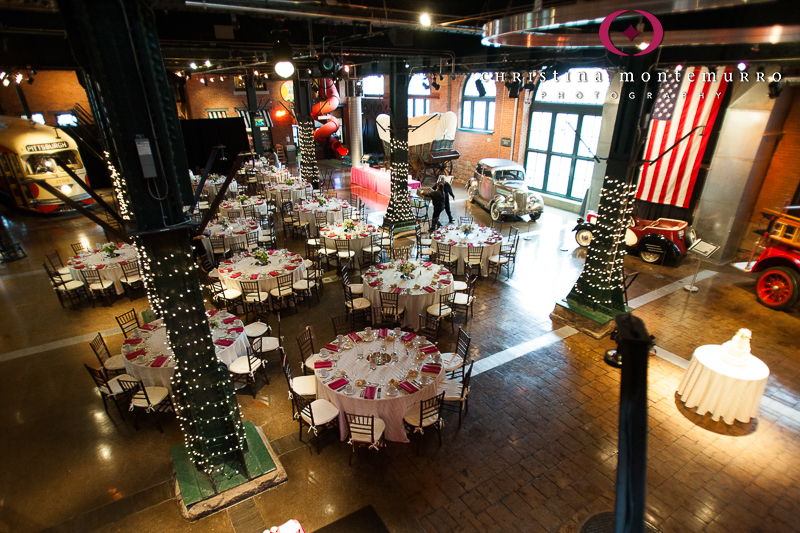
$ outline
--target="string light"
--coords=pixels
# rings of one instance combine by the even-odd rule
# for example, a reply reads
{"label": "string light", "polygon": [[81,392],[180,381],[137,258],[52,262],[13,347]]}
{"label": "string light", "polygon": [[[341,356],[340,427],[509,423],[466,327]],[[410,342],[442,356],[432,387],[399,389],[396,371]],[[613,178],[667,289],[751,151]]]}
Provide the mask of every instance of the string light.
{"label": "string light", "polygon": [[408,173],[409,169],[408,160],[408,142],[396,138],[392,135],[390,142],[390,155],[391,159],[390,168],[390,172],[391,194],[385,217],[391,223],[397,225],[414,220],[413,215],[408,197]]}
{"label": "string light", "polygon": [[104,156],[109,172],[111,178],[119,208],[119,215],[125,220],[131,220],[129,199],[126,182],[125,182],[117,171],[111,160],[111,156],[108,151],[104,151]]}
{"label": "string light", "polygon": [[311,183],[314,189],[319,189],[319,171],[316,158],[316,150],[315,145],[313,120],[309,119],[298,120],[299,128],[299,137],[301,160],[301,165],[300,169],[302,178],[309,183]]}

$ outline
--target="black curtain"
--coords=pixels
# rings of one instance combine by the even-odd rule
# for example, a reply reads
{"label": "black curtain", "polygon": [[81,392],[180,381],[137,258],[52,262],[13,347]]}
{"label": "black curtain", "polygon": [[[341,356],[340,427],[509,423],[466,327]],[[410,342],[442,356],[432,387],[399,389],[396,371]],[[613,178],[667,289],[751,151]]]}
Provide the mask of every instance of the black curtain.
{"label": "black curtain", "polygon": [[224,152],[226,160],[218,157],[214,160],[210,173],[227,174],[231,167],[237,155],[241,152],[250,152],[250,147],[244,122],[240,116],[232,118],[182,120],[181,123],[183,136],[189,168],[197,175],[204,168],[213,147],[220,145],[225,146]]}
{"label": "black curtain", "polygon": [[378,128],[376,119],[379,114],[389,114],[389,109],[388,102],[382,99],[372,99],[362,98],[362,130],[363,152],[365,154],[375,153],[384,154],[384,148],[378,132]]}

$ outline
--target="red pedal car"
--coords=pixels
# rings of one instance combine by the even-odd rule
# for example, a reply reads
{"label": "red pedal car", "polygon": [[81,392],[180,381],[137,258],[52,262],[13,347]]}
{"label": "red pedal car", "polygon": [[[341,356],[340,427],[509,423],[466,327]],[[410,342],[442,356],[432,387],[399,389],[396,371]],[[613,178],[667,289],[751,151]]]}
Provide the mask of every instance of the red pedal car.
{"label": "red pedal car", "polygon": [[[696,238],[695,232],[686,221],[662,218],[652,221],[630,215],[625,237],[625,243],[628,247],[638,251],[640,258],[646,263],[658,263],[665,259],[674,260],[678,259],[685,255]],[[593,237],[593,230],[598,215],[594,212],[589,212],[585,221],[579,217],[577,224],[573,229],[576,233],[576,241],[580,246],[588,247]]]}

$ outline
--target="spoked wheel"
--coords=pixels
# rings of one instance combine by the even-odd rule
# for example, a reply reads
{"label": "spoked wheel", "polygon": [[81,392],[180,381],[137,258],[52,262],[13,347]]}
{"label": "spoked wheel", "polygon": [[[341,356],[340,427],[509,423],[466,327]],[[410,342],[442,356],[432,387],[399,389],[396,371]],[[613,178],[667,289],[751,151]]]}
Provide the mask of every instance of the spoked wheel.
{"label": "spoked wheel", "polygon": [[503,215],[502,208],[495,202],[493,202],[490,207],[490,214],[493,221],[497,222],[501,220]]}
{"label": "spoked wheel", "polygon": [[475,194],[475,187],[469,187],[468,190],[468,200],[470,203],[474,203],[476,201],[474,200]]}
{"label": "spoked wheel", "polygon": [[580,246],[584,247],[588,247],[592,241],[593,235],[591,231],[587,229],[582,229],[577,231],[575,237],[576,241]]}
{"label": "spoked wheel", "polygon": [[800,294],[799,290],[800,284],[800,276],[790,268],[784,267],[775,267],[767,270],[761,275],[757,283],[756,289],[758,301],[768,307],[777,310],[781,310],[790,307],[796,303]]}
{"label": "spoked wheel", "polygon": [[640,257],[644,262],[652,264],[654,263],[658,263],[660,259],[662,254],[656,252],[642,251],[640,253]]}

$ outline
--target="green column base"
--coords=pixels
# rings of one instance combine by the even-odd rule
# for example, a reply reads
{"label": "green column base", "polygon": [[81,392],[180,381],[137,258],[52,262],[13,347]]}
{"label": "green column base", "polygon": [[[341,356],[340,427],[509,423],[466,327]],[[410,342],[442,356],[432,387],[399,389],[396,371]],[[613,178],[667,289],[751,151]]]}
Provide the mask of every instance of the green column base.
{"label": "green column base", "polygon": [[178,445],[171,448],[171,452],[175,469],[177,482],[184,505],[188,508],[197,503],[251,481],[253,479],[276,470],[276,465],[258,431],[252,422],[244,422],[247,445],[247,450],[245,454],[245,460],[250,477],[237,468],[238,464],[232,461],[226,464],[222,471],[214,474],[210,477],[196,468],[190,459],[185,445]]}

